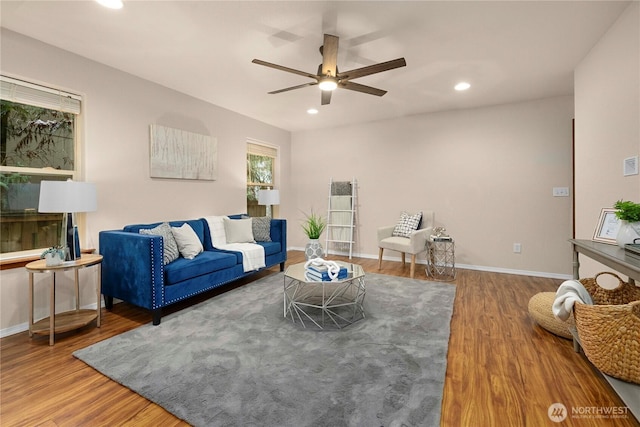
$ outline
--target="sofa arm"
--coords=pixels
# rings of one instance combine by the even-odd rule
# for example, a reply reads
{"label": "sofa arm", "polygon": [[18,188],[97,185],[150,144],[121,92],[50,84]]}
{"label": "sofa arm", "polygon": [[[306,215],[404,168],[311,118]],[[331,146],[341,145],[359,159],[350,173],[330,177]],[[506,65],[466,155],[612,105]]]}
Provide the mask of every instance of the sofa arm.
{"label": "sofa arm", "polygon": [[410,243],[412,247],[413,253],[417,254],[426,250],[426,243],[432,233],[432,227],[427,227],[413,232],[410,236]]}
{"label": "sofa arm", "polygon": [[377,229],[377,241],[379,242],[384,239],[391,237],[392,237],[392,234],[395,227],[395,225],[390,225],[392,226],[387,226],[381,227]]}
{"label": "sofa arm", "polygon": [[146,235],[121,231],[101,231],[99,235],[99,252],[103,255],[102,270],[102,293],[107,297],[116,298],[150,310],[160,309],[164,303],[164,287],[163,240],[161,236],[155,235]]}
{"label": "sofa arm", "polygon": [[270,233],[270,237],[272,241],[276,242],[280,242],[282,246],[281,250],[286,252],[287,233],[286,220],[284,219],[271,219]]}

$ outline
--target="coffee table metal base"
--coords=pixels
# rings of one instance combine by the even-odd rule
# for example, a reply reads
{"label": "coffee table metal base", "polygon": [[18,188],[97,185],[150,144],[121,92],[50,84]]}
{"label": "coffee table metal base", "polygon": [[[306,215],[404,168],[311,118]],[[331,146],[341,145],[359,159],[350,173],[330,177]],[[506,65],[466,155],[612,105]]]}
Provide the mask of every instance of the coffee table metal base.
{"label": "coffee table metal base", "polygon": [[289,318],[295,323],[299,323],[304,327],[314,325],[322,330],[326,327],[342,328],[366,317],[363,306],[365,294],[364,276],[348,280],[336,282],[311,282],[301,281],[285,275],[284,280],[284,317]]}

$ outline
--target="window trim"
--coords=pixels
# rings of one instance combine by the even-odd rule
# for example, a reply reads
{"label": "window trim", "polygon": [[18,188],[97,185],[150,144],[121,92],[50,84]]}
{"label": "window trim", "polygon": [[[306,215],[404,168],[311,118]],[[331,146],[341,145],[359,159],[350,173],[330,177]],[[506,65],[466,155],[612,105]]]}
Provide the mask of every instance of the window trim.
{"label": "window trim", "polygon": [[[81,175],[84,146],[83,122],[84,100],[83,96],[64,89],[57,88],[52,85],[38,83],[19,77],[11,77],[5,74],[0,74],[0,99],[45,108],[71,113],[75,115],[74,126],[74,168],[62,170],[50,167],[36,168],[13,166],[0,166],[0,173],[8,173],[17,172],[30,175],[51,176],[66,176],[74,180],[79,179]],[[39,259],[42,252],[46,247],[13,252],[0,253],[0,270],[22,267],[31,261]],[[82,236],[86,233],[86,227],[85,214],[81,213],[77,217],[78,224]],[[36,93],[34,99],[28,98],[29,94],[34,95],[34,91],[41,91],[40,96]],[[95,249],[83,249],[81,253],[93,253]],[[28,89],[24,91],[18,91],[16,86]]]}
{"label": "window trim", "polygon": [[[273,161],[272,180],[271,184],[246,182],[246,187],[253,186],[265,186],[273,189],[279,186],[280,154],[280,147],[275,145],[271,144],[251,138],[246,138],[246,145],[245,162],[247,157],[247,156],[251,154],[260,156],[271,157]],[[272,214],[273,216],[277,215],[279,207],[274,205],[272,208]]]}

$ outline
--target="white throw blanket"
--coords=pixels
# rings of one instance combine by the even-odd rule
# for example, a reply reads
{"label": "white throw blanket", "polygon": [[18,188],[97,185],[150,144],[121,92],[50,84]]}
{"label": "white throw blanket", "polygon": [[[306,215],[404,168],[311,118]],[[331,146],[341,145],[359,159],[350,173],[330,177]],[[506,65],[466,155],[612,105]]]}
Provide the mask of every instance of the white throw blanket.
{"label": "white throw blanket", "polygon": [[214,248],[238,252],[242,252],[243,266],[244,272],[257,270],[266,266],[265,258],[264,247],[258,244],[252,243],[227,243],[226,234],[224,226],[224,218],[229,218],[222,216],[206,217],[211,234],[211,243]]}
{"label": "white throw blanket", "polygon": [[[348,242],[352,239],[350,226],[352,225],[351,220],[351,212],[330,212],[329,223],[335,226],[329,230],[330,234],[329,238],[332,240],[344,241]],[[339,196],[331,195],[331,210],[352,210],[352,196]],[[336,227],[343,224],[346,227]]]}
{"label": "white throw blanket", "polygon": [[555,299],[552,305],[552,310],[555,317],[561,320],[566,321],[572,313],[573,307],[576,302],[592,305],[593,304],[591,296],[580,282],[576,280],[567,280],[561,284],[556,293]]}

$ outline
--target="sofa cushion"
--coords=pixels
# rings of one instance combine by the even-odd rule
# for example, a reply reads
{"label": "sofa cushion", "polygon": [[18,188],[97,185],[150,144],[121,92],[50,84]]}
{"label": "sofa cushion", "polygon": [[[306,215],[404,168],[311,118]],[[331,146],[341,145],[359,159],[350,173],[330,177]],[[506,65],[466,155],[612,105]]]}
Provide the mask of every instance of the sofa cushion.
{"label": "sofa cushion", "polygon": [[222,246],[227,243],[226,233],[224,225],[224,219],[229,217],[223,216],[212,216],[204,218],[204,219],[208,226],[209,234],[210,238],[210,242],[205,242],[208,250],[210,244],[213,248]]}
{"label": "sofa cushion", "polygon": [[182,281],[235,266],[237,264],[236,257],[232,254],[214,251],[206,251],[201,253],[192,259],[179,258],[165,267],[165,285],[172,285]]}
{"label": "sofa cushion", "polygon": [[399,220],[393,231],[392,235],[399,237],[409,237],[413,231],[417,230],[420,224],[422,217],[422,212],[419,212],[413,215],[411,215],[406,212],[402,212]]}
{"label": "sofa cushion", "polygon": [[[197,235],[201,242],[204,242],[204,224],[202,220],[198,219],[196,220],[168,221],[168,224],[172,227],[179,227],[186,223],[190,225]],[[149,229],[154,228],[162,224],[162,222],[156,222],[158,223],[144,224],[136,224],[126,225],[123,229],[123,231],[128,232],[139,233],[139,229]]]}
{"label": "sofa cushion", "polygon": [[252,226],[253,236],[256,242],[271,242],[270,234],[271,222],[271,218],[267,217],[252,217]]}
{"label": "sofa cushion", "polygon": [[138,233],[149,235],[160,235],[163,239],[163,246],[164,250],[163,255],[163,262],[165,265],[177,259],[180,255],[177,243],[172,232],[169,223],[163,223],[156,227],[149,229],[140,229]]}
{"label": "sofa cushion", "polygon": [[263,246],[265,252],[265,256],[276,254],[280,252],[281,250],[281,246],[280,242],[258,242],[256,243],[262,246]]}
{"label": "sofa cushion", "polygon": [[192,259],[197,255],[203,251],[203,246],[198,236],[188,223],[186,223],[179,227],[172,227],[171,229],[179,249],[181,255],[187,259]]}
{"label": "sofa cushion", "polygon": [[242,219],[234,219],[224,218],[224,223],[226,239],[227,243],[255,243],[252,227],[252,218]]}

